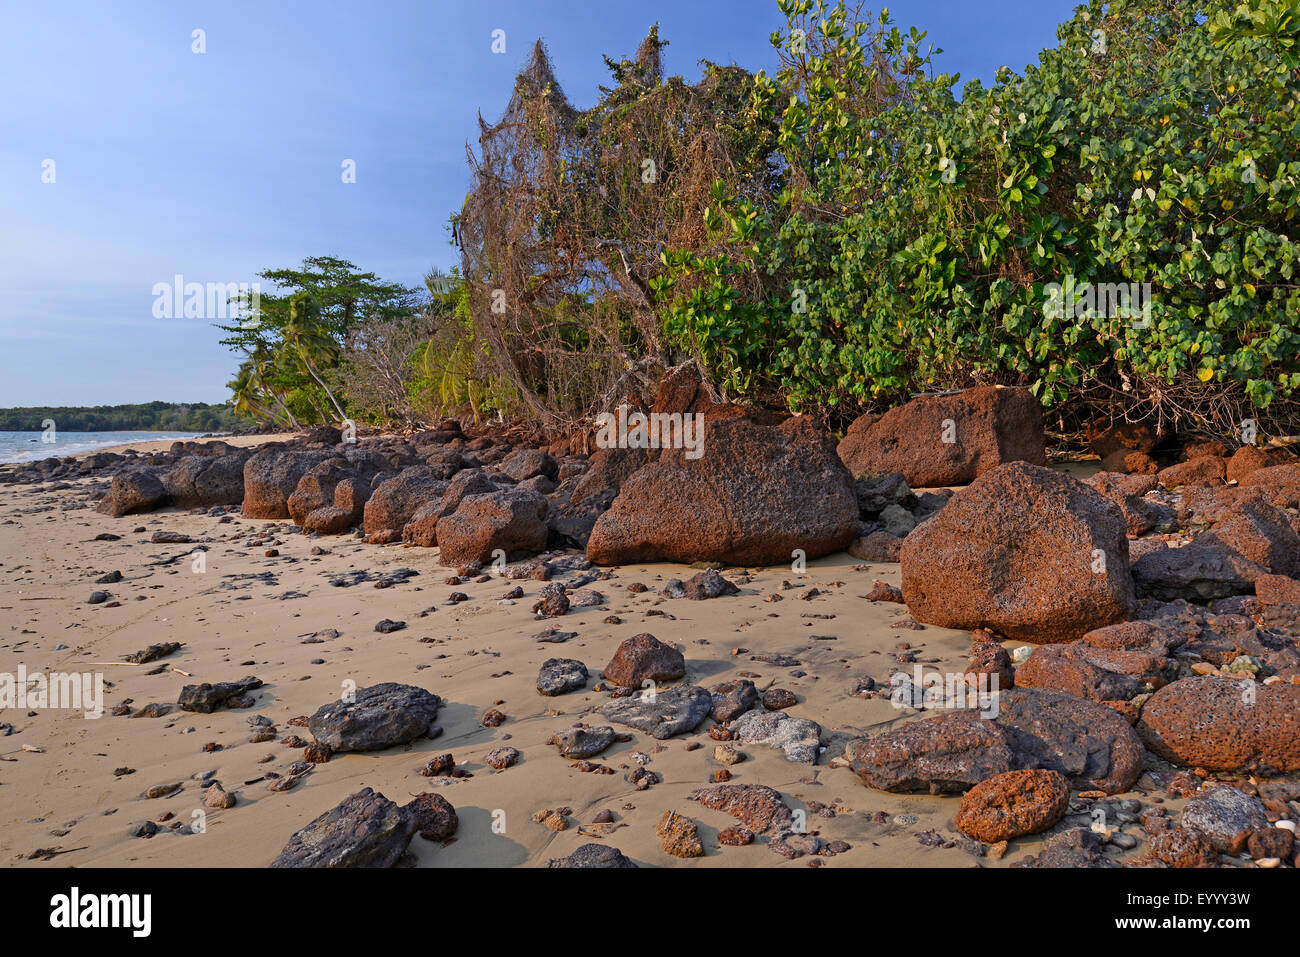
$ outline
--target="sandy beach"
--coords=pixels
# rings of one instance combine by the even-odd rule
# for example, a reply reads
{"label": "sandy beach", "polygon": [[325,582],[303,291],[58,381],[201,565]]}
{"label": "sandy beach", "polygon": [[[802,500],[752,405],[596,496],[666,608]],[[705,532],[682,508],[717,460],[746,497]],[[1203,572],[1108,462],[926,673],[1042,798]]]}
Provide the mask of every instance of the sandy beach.
{"label": "sandy beach", "polygon": [[[288,532],[289,523],[166,511],[118,518],[98,514],[83,481],[61,489],[8,485],[0,514],[1,672],[103,672],[105,716],[95,720],[67,710],[20,714],[0,744],[0,857],[7,865],[265,866],[296,830],[361,788],[370,787],[401,803],[433,789],[455,806],[460,830],[446,845],[416,838],[409,847],[420,867],[542,865],[592,841],[611,844],[642,866],[807,866],[809,859],[785,860],[761,844],[721,847],[716,834],[736,820],[687,799],[721,768],[707,734],[659,741],[639,732],[595,758],[614,773],[583,773],[546,742],[550,735],[590,715],[606,696],[591,689],[622,640],[647,631],[685,653],[688,683],[710,686],[737,677],[792,691],[798,702],[787,712],[822,724],[824,749],[815,766],[790,763],[775,749],[747,745],[731,781],[775,787],[793,809],[807,811],[809,831],[850,849],[815,861],[826,866],[1003,866],[1039,849],[1040,836],[1015,840],[1001,861],[978,855],[952,825],[959,798],[867,790],[841,760],[845,743],[917,715],[889,701],[889,676],[918,664],[944,672],[962,672],[970,644],[968,633],[914,623],[904,605],[866,599],[875,581],[898,585],[898,564],[863,564],[842,553],[809,563],[804,575],[782,568],[725,570],[742,593],[706,602],[664,598],[658,592],[670,578],[689,578],[697,569],[671,564],[618,567],[593,584],[606,601],[551,622],[538,622],[530,610],[542,581],[449,583],[434,549],[368,545],[351,535],[317,538]],[[413,684],[441,696],[440,737],[374,753],[334,755],[285,793],[268,790],[267,771],[282,772],[301,752],[281,742],[300,729],[289,722],[337,698],[346,681],[361,687],[388,681]],[[174,708],[183,685],[259,677],[255,707],[199,715]],[[539,665],[554,654],[581,660],[592,674],[584,691],[545,698],[534,688]],[[654,826],[668,809],[698,820],[706,855],[685,860],[665,854]],[[182,649],[158,662],[129,666],[122,658],[159,642],[181,642]],[[467,777],[422,777],[419,770],[433,757],[449,752]],[[232,809],[205,809],[202,794],[212,779],[238,796]],[[494,772],[483,758],[502,744],[523,752],[516,766]],[[113,716],[123,703],[172,705],[162,717]],[[251,717],[268,717],[279,731],[274,740],[249,742]],[[536,811],[570,808],[562,832],[533,821]],[[549,624],[578,634],[560,647],[533,640]],[[642,763],[663,780],[638,791],[626,777]],[[400,584],[376,589],[374,580],[403,567],[419,573]],[[176,833],[167,822],[191,823],[200,810],[206,818],[204,833]],[[188,534],[195,544],[152,544],[157,530]],[[150,840],[130,836],[133,824],[163,822]],[[507,717],[498,727],[483,727],[480,717],[495,707]],[[401,631],[376,633],[381,618],[407,622]],[[180,791],[150,800],[147,790],[176,783]],[[343,588],[330,580],[357,573],[368,579]],[[92,606],[86,598],[102,587],[112,600]],[[876,693],[856,694],[862,678],[875,679]],[[94,580],[115,570],[122,581],[99,587]],[[207,548],[200,572],[192,561],[198,544]],[[591,824],[606,809],[614,823]],[[517,584],[524,597],[501,600]]]}

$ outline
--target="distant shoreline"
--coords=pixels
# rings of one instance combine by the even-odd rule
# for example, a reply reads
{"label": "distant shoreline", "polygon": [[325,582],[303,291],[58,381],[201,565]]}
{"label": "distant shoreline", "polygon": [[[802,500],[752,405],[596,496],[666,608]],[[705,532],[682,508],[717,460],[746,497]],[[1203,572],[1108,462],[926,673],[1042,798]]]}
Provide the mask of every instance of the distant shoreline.
{"label": "distant shoreline", "polygon": [[79,459],[94,453],[148,445],[166,444],[176,441],[224,437],[219,433],[160,430],[65,431],[57,433],[59,439],[51,444],[40,442],[41,431],[14,430],[0,432],[0,464],[12,464],[72,456]]}

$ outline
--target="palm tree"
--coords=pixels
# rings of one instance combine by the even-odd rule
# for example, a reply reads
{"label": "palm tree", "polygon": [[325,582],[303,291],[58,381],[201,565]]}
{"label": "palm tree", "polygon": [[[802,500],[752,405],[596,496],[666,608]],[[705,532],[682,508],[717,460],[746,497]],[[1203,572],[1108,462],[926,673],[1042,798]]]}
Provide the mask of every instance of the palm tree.
{"label": "palm tree", "polygon": [[251,358],[241,364],[235,378],[226,385],[232,392],[231,404],[236,413],[257,420],[274,419],[273,409],[261,398],[261,394],[255,383],[256,377]]}
{"label": "palm tree", "polygon": [[346,422],[347,416],[334,394],[323,381],[312,360],[313,355],[324,361],[333,361],[337,358],[338,346],[325,330],[320,319],[320,308],[312,296],[300,295],[292,299],[289,319],[282,332],[284,344],[295,352],[305,369],[332,403],[341,421]]}
{"label": "palm tree", "polygon": [[301,428],[296,418],[284,402],[273,380],[274,374],[278,371],[273,357],[264,349],[260,349],[249,358],[250,372],[249,388],[254,394],[267,396],[272,400],[279,411],[273,418],[278,421],[287,421],[296,430]]}

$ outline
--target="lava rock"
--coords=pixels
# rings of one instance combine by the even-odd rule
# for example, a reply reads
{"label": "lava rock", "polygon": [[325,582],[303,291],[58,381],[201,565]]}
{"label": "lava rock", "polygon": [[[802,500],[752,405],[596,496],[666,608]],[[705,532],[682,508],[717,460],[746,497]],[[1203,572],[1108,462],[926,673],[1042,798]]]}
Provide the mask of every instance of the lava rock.
{"label": "lava rock", "polygon": [[440,697],[415,686],[388,682],[356,690],[352,701],[337,701],[323,706],[311,716],[308,726],[315,739],[335,752],[378,750],[405,743],[428,734],[441,705]]}

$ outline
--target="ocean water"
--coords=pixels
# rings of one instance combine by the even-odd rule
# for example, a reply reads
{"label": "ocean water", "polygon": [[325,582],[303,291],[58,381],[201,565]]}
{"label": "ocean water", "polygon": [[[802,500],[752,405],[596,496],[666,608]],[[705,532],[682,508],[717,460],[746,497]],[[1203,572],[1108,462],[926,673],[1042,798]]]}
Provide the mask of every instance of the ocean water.
{"label": "ocean water", "polygon": [[105,432],[84,432],[58,431],[53,442],[42,441],[43,432],[24,432],[0,431],[0,464],[30,461],[52,457],[59,457],[84,453],[105,447],[135,443],[189,439],[204,433],[133,431]]}

